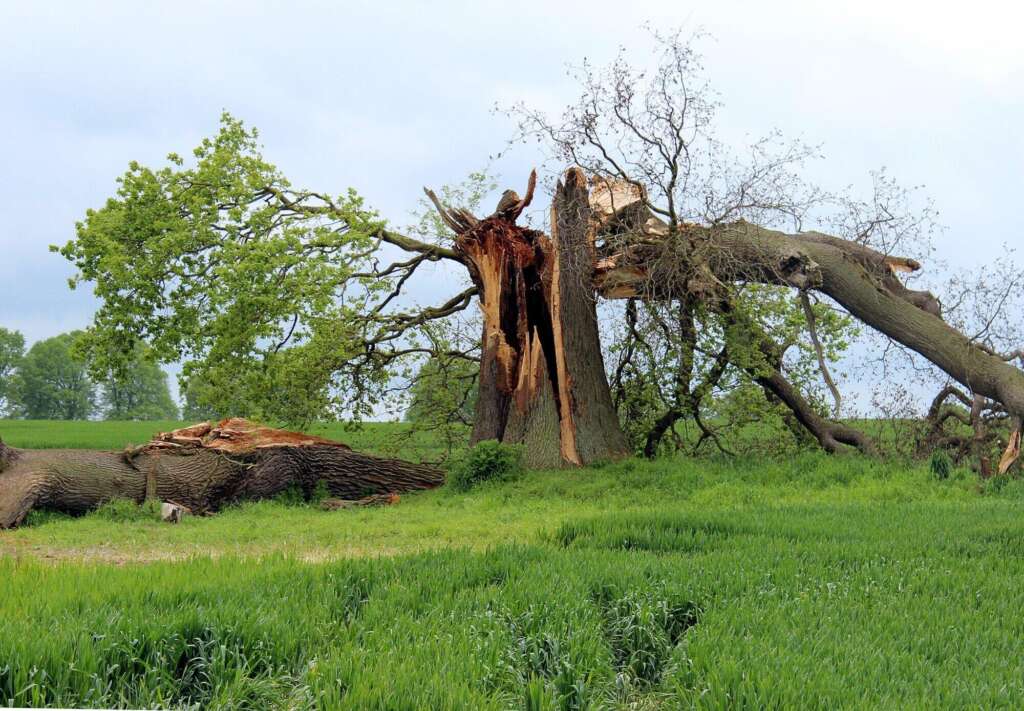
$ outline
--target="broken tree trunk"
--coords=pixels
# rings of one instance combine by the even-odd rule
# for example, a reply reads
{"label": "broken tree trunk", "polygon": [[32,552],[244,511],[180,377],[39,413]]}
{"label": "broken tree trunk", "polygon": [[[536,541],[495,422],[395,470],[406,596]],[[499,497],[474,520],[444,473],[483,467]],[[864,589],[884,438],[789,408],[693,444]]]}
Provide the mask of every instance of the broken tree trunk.
{"label": "broken tree trunk", "polygon": [[[942,321],[940,302],[931,293],[908,289],[896,275],[921,268],[914,260],[886,255],[861,244],[820,233],[787,234],[741,221],[713,226],[666,224],[653,214],[639,185],[596,178],[591,192],[580,169],[570,169],[557,187],[552,208],[552,237],[515,225],[515,220],[533,197],[535,174],[524,199],[507,190],[493,216],[480,220],[463,210],[445,207],[427,190],[444,221],[457,233],[455,255],[466,265],[479,292],[484,319],[479,397],[472,441],[490,439],[527,445],[527,463],[533,466],[580,464],[624,455],[627,450],[610,395],[598,338],[594,293],[606,298],[687,299],[703,302],[727,315],[731,308],[728,285],[747,281],[823,292],[858,319],[923,356],[977,394],[1000,403],[1015,418],[1024,417],[1024,373]],[[841,444],[872,452],[872,442],[855,428],[820,417],[776,367],[770,369],[741,363],[772,397],[781,400],[827,451],[837,451]],[[774,347],[767,335],[757,330],[746,335],[768,357]]]}
{"label": "broken tree trunk", "polygon": [[715,226],[683,225],[673,229],[649,212],[642,191],[629,184],[610,182],[601,193],[615,198],[602,201],[600,231],[604,241],[595,266],[595,288],[605,298],[663,298],[714,293],[718,285],[747,281],[790,286],[803,290],[811,289],[824,293],[864,323],[918,353],[976,394],[998,401],[1015,417],[1024,416],[1024,372],[942,321],[940,303],[931,293],[907,289],[895,274],[916,271],[921,266],[913,260],[886,255],[858,243],[815,232],[788,234],[741,221]]}
{"label": "broken tree trunk", "polygon": [[112,499],[128,499],[141,502],[148,497],[183,505],[193,513],[212,512],[231,502],[272,497],[294,486],[310,496],[321,481],[332,496],[354,500],[373,494],[385,494],[433,488],[444,483],[443,473],[429,466],[357,453],[341,443],[300,433],[257,426],[244,420],[230,419],[213,426],[209,423],[158,435],[146,445],[121,452],[82,450],[16,450],[0,444],[0,529],[19,525],[31,509],[47,509],[81,515]]}
{"label": "broken tree trunk", "polygon": [[592,277],[596,254],[586,179],[580,170],[570,170],[557,186],[551,210],[552,236],[518,226],[515,221],[532,199],[537,175],[532,173],[525,198],[507,190],[493,215],[481,220],[464,211],[443,206],[432,192],[426,191],[446,223],[456,232],[456,249],[465,262],[478,289],[483,316],[482,356],[477,407],[472,442],[493,439],[504,443],[525,445],[524,459],[530,467],[578,465],[625,456],[628,451],[611,398],[601,352]]}

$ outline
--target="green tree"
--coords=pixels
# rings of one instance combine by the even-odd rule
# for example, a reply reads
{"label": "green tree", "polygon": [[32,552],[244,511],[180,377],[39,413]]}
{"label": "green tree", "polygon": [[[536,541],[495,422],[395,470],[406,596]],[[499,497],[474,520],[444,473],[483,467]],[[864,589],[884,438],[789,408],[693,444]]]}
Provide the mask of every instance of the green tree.
{"label": "green tree", "polygon": [[110,375],[102,384],[100,397],[104,417],[109,420],[144,420],[177,419],[178,409],[170,393],[167,375],[153,359],[145,348],[139,348],[136,359],[131,361],[121,373]]}
{"label": "green tree", "polygon": [[16,392],[14,386],[14,375],[24,355],[25,342],[23,335],[19,332],[0,327],[0,416],[10,416],[14,411],[16,404]]}
{"label": "green tree", "polygon": [[438,426],[446,424],[472,425],[474,419],[479,365],[474,361],[461,358],[444,358],[436,356],[427,360],[418,370],[410,390],[411,400],[404,419],[408,422],[430,426]]}
{"label": "green tree", "polygon": [[95,386],[90,378],[85,364],[75,351],[76,341],[82,336],[79,330],[36,342],[29,350],[18,368],[15,378],[17,394],[24,416],[30,419],[60,419],[65,420],[86,419],[93,414],[95,405]]}
{"label": "green tree", "polygon": [[[432,235],[423,240],[389,231],[353,190],[338,196],[298,190],[260,155],[257,133],[225,113],[218,134],[197,146],[190,164],[176,154],[168,155],[169,165],[154,170],[133,162],[119,181],[117,195],[77,225],[77,237],[59,250],[79,271],[70,285],[91,281],[101,304],[82,345],[94,376],[125,370],[139,341],[149,344],[158,362],[183,361],[183,382],[202,382],[196,403],[208,410],[294,423],[331,415],[361,416],[371,412],[389,391],[395,370],[430,351],[416,336],[417,330],[469,307],[476,290],[470,286],[444,304],[408,312],[395,299],[410,276],[423,265],[444,259],[461,263],[461,258]],[[409,251],[390,265],[379,258],[384,248]]]}
{"label": "green tree", "polygon": [[[210,391],[209,386],[204,386],[200,380],[189,380],[185,386],[183,396],[182,418],[190,422],[196,422],[222,419],[221,414],[214,406],[208,403],[217,401],[216,393]],[[236,412],[232,414],[238,415],[243,413]]]}

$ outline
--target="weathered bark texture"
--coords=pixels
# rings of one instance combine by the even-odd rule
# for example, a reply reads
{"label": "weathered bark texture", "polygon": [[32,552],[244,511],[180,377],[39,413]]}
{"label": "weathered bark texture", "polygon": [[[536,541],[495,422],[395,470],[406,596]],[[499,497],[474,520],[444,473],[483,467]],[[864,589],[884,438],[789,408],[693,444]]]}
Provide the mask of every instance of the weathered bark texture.
{"label": "weathered bark texture", "polygon": [[456,250],[463,258],[478,289],[483,316],[482,358],[473,442],[489,439],[525,446],[525,462],[532,467],[579,465],[627,455],[627,447],[611,399],[600,348],[592,274],[595,259],[594,234],[585,176],[578,170],[570,170],[556,188],[551,217],[552,237],[515,225],[517,218],[532,199],[536,177],[532,174],[525,198],[507,190],[493,215],[481,220],[462,210],[448,208],[427,191],[446,223],[457,233]]}
{"label": "weathered bark texture", "polygon": [[432,488],[444,483],[444,475],[433,467],[356,453],[342,443],[298,433],[255,426],[243,420],[226,420],[215,426],[206,424],[158,435],[144,446],[122,452],[82,450],[15,450],[0,444],[0,529],[19,525],[31,509],[47,509],[76,514],[84,513],[110,500],[121,498],[142,502],[149,497],[177,503],[196,513],[212,512],[234,501],[269,498],[297,485],[308,497],[322,480],[333,496],[346,499]]}

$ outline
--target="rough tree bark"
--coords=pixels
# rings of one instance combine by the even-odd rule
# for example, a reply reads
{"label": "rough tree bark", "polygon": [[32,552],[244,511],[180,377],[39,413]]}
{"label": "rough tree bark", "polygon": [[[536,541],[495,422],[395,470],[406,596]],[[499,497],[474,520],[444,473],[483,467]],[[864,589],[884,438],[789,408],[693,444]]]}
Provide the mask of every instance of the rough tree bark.
{"label": "rough tree bark", "polygon": [[212,512],[233,501],[272,497],[296,485],[308,496],[322,480],[332,496],[354,500],[370,494],[396,493],[437,487],[445,481],[442,473],[432,467],[357,453],[342,443],[299,433],[260,427],[238,419],[224,421],[215,426],[208,423],[159,435],[146,445],[121,452],[82,450],[16,450],[0,443],[0,529],[19,525],[31,509],[47,509],[76,514],[84,513],[110,500],[120,498],[142,502],[149,497],[181,504],[195,513]]}
{"label": "rough tree bark", "polygon": [[525,197],[506,190],[494,214],[484,219],[443,205],[432,192],[426,191],[446,223],[456,232],[456,247],[478,289],[483,316],[482,355],[476,418],[471,441],[491,439],[525,446],[526,464],[535,467],[576,466],[627,455],[628,449],[612,403],[600,347],[592,273],[596,257],[588,187],[582,171],[571,169],[557,185],[551,211],[551,236],[516,225],[516,220],[532,199],[537,175],[532,174]]}

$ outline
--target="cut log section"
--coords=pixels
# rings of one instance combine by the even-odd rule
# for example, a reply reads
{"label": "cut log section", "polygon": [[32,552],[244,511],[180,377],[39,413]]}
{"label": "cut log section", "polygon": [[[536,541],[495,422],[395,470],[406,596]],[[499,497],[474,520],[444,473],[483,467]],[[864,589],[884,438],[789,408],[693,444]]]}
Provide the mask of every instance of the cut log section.
{"label": "cut log section", "polygon": [[120,452],[84,450],[18,450],[0,444],[0,529],[18,526],[32,509],[46,509],[81,515],[112,499],[127,499],[141,502],[148,498],[171,501],[195,514],[212,513],[230,502],[270,498],[294,486],[310,497],[321,481],[332,496],[344,499],[359,499],[370,495],[399,493],[434,488],[444,483],[444,473],[430,466],[357,453],[342,443],[302,433],[264,427],[239,419],[228,419],[217,424],[206,423],[157,435],[145,445]]}

